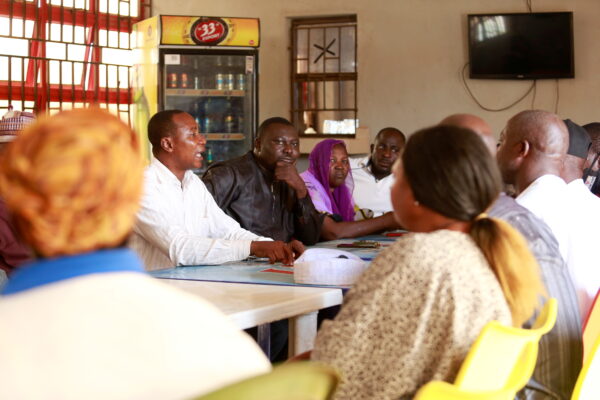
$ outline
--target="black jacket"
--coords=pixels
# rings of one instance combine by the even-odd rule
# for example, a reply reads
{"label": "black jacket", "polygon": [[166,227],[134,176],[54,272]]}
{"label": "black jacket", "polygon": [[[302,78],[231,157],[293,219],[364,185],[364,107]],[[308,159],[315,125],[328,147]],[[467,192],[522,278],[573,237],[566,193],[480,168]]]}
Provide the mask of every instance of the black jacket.
{"label": "black jacket", "polygon": [[245,229],[259,235],[287,242],[293,237],[307,245],[315,244],[319,239],[323,217],[315,208],[309,195],[302,199],[297,198],[294,190],[283,181],[274,181],[272,172],[266,170],[258,164],[253,154],[250,152],[241,157],[211,165],[202,177],[203,181],[221,209],[237,221]]}

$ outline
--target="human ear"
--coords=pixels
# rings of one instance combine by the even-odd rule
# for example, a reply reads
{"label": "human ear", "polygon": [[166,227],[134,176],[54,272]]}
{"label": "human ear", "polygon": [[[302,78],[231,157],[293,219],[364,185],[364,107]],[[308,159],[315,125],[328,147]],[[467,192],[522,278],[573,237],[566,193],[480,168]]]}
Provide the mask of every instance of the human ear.
{"label": "human ear", "polygon": [[166,136],[166,137],[161,138],[160,143],[161,149],[166,152],[173,152],[174,148],[173,144],[172,139],[170,136]]}
{"label": "human ear", "polygon": [[519,156],[524,157],[525,157],[529,154],[531,147],[530,143],[526,140],[521,140],[523,141],[519,142]]}

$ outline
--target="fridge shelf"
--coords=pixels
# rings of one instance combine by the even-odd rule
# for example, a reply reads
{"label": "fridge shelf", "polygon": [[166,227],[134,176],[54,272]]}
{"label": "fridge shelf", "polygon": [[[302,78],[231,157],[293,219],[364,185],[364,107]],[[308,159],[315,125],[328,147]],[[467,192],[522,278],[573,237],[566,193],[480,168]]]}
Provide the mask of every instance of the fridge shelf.
{"label": "fridge shelf", "polygon": [[183,89],[180,88],[176,89],[166,89],[166,96],[192,96],[196,97],[200,96],[221,97],[244,97],[246,94],[245,90],[229,90],[207,89]]}
{"label": "fridge shelf", "polygon": [[242,133],[207,133],[209,134],[205,134],[207,140],[210,141],[216,141],[243,140],[247,137]]}

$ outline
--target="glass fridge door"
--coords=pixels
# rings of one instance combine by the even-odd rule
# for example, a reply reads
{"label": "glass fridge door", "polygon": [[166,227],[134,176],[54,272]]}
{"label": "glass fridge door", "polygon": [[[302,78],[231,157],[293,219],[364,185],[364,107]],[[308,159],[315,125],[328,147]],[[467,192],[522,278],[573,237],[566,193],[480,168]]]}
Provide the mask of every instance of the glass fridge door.
{"label": "glass fridge door", "polygon": [[241,156],[253,147],[253,128],[255,124],[255,55],[241,54],[232,52],[228,54],[175,54],[163,53],[163,101],[164,109],[180,109],[189,113],[195,118],[201,132],[207,136],[207,146],[203,170],[212,163]]}

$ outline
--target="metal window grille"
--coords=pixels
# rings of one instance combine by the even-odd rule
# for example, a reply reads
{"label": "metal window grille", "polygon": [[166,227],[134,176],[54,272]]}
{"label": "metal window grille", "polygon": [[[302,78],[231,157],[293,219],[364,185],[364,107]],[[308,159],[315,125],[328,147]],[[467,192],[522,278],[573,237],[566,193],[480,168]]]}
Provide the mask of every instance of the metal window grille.
{"label": "metal window grille", "polygon": [[10,104],[16,109],[38,113],[53,113],[66,109],[96,104],[117,114],[126,121],[131,122],[130,111],[132,100],[130,85],[133,37],[131,33],[132,25],[151,14],[151,0],[0,0],[0,115],[4,114]]}
{"label": "metal window grille", "polygon": [[291,21],[292,58],[291,63],[291,93],[292,121],[302,134],[314,137],[332,137],[330,136],[354,137],[358,125],[357,112],[357,22],[355,14],[347,16],[320,18],[298,18]]}

